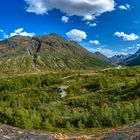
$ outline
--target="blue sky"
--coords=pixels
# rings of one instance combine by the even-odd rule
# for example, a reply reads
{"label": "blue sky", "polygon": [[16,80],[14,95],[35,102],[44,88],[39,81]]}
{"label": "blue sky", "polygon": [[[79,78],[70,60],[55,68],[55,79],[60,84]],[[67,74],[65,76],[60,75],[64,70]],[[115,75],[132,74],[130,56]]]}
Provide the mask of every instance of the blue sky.
{"label": "blue sky", "polygon": [[0,27],[0,39],[2,40],[11,37],[15,35],[31,36],[36,35],[42,35],[50,33],[56,33],[61,35],[70,40],[76,41],[83,46],[89,50],[94,52],[99,51],[109,57],[113,55],[122,53],[124,54],[128,54],[136,52],[140,46],[140,10],[140,0],[1,0],[0,5],[0,20],[1,18]]}

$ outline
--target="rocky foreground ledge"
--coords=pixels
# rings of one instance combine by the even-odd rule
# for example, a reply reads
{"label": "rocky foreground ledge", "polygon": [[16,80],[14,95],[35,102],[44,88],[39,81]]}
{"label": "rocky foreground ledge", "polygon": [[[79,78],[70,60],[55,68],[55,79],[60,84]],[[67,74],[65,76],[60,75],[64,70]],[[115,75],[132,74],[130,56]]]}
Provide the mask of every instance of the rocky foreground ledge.
{"label": "rocky foreground ledge", "polygon": [[78,134],[71,134],[53,133],[35,132],[24,130],[17,128],[5,125],[1,125],[0,128],[0,140],[140,140],[140,122],[135,123],[135,124],[118,129],[113,130],[109,132],[105,132],[101,133],[100,132],[92,134],[82,134],[84,133]]}

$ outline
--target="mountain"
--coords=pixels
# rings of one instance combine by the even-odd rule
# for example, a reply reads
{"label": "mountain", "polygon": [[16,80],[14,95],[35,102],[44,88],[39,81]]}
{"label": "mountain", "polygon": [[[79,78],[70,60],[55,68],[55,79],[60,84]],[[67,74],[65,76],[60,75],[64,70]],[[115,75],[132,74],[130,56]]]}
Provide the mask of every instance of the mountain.
{"label": "mountain", "polygon": [[47,71],[72,70],[87,69],[91,69],[101,67],[106,67],[111,65],[109,62],[90,52],[85,49],[75,42],[66,40],[66,39],[56,34],[49,34],[49,35],[29,37],[19,36],[15,36],[5,40],[1,41],[0,42],[0,72],[9,73],[24,73],[36,71],[41,72]]}
{"label": "mountain", "polygon": [[94,54],[101,59],[106,61],[110,62],[110,61],[106,56],[99,52],[95,52]]}
{"label": "mountain", "polygon": [[120,55],[115,55],[109,58],[110,61],[117,64],[121,62],[130,56],[131,55],[118,54]]}
{"label": "mountain", "polygon": [[122,64],[130,66],[135,66],[140,65],[140,48],[136,53],[126,58],[122,63]]}

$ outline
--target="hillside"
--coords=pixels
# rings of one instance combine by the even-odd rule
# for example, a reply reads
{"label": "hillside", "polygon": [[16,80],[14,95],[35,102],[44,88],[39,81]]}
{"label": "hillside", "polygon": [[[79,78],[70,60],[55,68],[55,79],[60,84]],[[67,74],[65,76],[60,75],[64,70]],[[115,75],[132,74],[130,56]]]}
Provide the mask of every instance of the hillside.
{"label": "hillside", "polygon": [[137,52],[124,60],[125,61],[121,63],[129,66],[133,66],[140,65],[140,50],[137,51]]}
{"label": "hillside", "polygon": [[0,41],[0,71],[6,73],[22,73],[27,72],[29,73],[33,71],[48,71],[71,70],[88,69],[92,69],[100,67],[106,67],[110,65],[111,64],[107,61],[88,51],[79,45],[75,42],[66,40],[66,39],[56,34],[50,34],[48,35],[40,36],[36,36],[32,38],[28,37],[19,36],[15,36],[6,40],[2,41]]}
{"label": "hillside", "polygon": [[110,62],[110,59],[106,57],[106,56],[99,52],[95,52],[94,54],[98,57],[102,59],[103,60],[107,60],[105,61]]}

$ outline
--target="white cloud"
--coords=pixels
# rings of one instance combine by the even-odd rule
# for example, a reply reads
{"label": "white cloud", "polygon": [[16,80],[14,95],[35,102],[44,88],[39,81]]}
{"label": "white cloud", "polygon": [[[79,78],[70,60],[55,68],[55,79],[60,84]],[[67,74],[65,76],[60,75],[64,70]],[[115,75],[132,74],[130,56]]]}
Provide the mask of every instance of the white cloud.
{"label": "white cloud", "polygon": [[95,19],[96,16],[92,15],[85,15],[83,19],[84,20],[90,20],[88,21]]}
{"label": "white cloud", "polygon": [[18,28],[20,29],[15,30],[15,33],[19,34],[19,33],[23,32],[24,29],[22,28]]}
{"label": "white cloud", "polygon": [[98,25],[95,23],[90,23],[89,25],[90,27],[94,27]]}
{"label": "white cloud", "polygon": [[0,32],[2,36],[2,39],[0,39],[1,40],[4,38],[8,38],[8,35],[3,31],[5,30],[0,29]]}
{"label": "white cloud", "polygon": [[83,17],[87,20],[91,20],[93,19],[97,16],[101,15],[102,13],[109,12],[113,11],[115,6],[115,1],[113,0],[25,0],[28,6],[27,10],[25,11],[39,14],[45,14],[49,11],[54,10],[52,9],[57,9],[64,13],[65,13],[69,16],[74,16],[74,15]]}
{"label": "white cloud", "polygon": [[128,4],[124,4],[126,5],[120,5],[118,8],[122,10],[126,10],[130,9],[131,6]]}
{"label": "white cloud", "polygon": [[62,22],[67,23],[69,21],[69,17],[65,16],[61,16],[63,17],[61,18]]}
{"label": "white cloud", "polygon": [[132,54],[136,52],[139,48],[138,46],[134,45],[132,46],[130,46],[123,49],[121,49],[121,51],[127,54]]}
{"label": "white cloud", "polygon": [[35,35],[35,33],[31,33],[25,32],[23,28],[18,28],[20,29],[17,29],[13,32],[9,34],[11,35],[6,35],[5,33],[5,38],[7,38],[12,37],[17,35],[26,36],[30,36],[31,37]]}
{"label": "white cloud", "polygon": [[103,47],[93,48],[89,47],[91,48],[87,48],[89,51],[94,52],[99,52],[106,56],[107,57],[112,57],[112,56],[120,54],[120,52],[107,48]]}
{"label": "white cloud", "polygon": [[46,13],[47,13],[48,9],[49,11],[48,6],[45,6],[45,1],[43,0],[25,0],[25,1],[29,6],[26,11],[29,12],[30,12],[42,15]]}
{"label": "white cloud", "polygon": [[92,23],[89,21],[87,21],[86,24],[91,27],[96,27],[97,25],[97,23]]}
{"label": "white cloud", "polygon": [[132,46],[130,46],[124,49],[121,50],[124,51],[125,51],[125,52],[130,50],[134,50],[139,49],[139,47],[134,45]]}
{"label": "white cloud", "polygon": [[91,44],[98,45],[100,45],[100,42],[97,40],[92,40],[88,42]]}
{"label": "white cloud", "polygon": [[125,34],[124,32],[116,32],[115,31],[114,36],[121,37],[122,37],[124,41],[133,41],[139,39],[139,36],[133,33],[129,34]]}
{"label": "white cloud", "polygon": [[87,34],[83,31],[75,29],[74,29],[70,31],[65,34],[72,40],[76,41],[81,42],[82,40],[87,38]]}
{"label": "white cloud", "polygon": [[0,33],[1,33],[5,32],[1,29],[0,28]]}
{"label": "white cloud", "polygon": [[127,50],[135,49],[137,47],[132,46],[127,48],[129,49]]}
{"label": "white cloud", "polygon": [[3,33],[3,38],[8,38],[9,36],[5,33]]}

